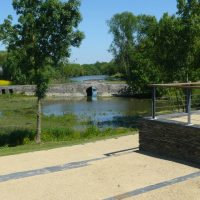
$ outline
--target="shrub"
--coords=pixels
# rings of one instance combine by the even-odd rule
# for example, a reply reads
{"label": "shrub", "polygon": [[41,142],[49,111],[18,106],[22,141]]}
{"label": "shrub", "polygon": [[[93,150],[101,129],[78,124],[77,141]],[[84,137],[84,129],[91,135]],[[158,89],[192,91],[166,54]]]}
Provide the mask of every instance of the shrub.
{"label": "shrub", "polygon": [[5,130],[3,131],[1,131],[0,136],[0,146],[7,146],[5,145],[12,146],[22,145],[24,144],[28,142],[26,141],[33,141],[35,136],[35,132],[32,130],[20,130],[16,129],[16,130],[9,131],[9,132]]}

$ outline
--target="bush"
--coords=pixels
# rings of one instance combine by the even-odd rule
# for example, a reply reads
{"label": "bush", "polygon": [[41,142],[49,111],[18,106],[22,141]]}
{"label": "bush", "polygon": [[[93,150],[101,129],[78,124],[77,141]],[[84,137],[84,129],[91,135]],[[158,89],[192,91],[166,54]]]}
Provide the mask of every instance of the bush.
{"label": "bush", "polygon": [[26,141],[33,141],[35,136],[35,132],[31,130],[20,130],[16,129],[16,130],[9,131],[9,132],[5,130],[0,133],[0,146],[12,146],[10,147],[15,146],[22,145],[26,143],[28,142]]}

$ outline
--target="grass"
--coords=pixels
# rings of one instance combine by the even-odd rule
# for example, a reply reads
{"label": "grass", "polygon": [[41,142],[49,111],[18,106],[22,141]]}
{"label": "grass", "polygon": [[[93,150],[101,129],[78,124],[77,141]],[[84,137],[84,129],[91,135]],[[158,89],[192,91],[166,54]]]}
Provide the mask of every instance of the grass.
{"label": "grass", "polygon": [[0,156],[13,154],[47,149],[69,145],[78,144],[85,142],[93,141],[112,137],[116,137],[129,134],[133,131],[134,134],[136,129],[124,128],[117,128],[113,129],[109,128],[101,130],[96,127],[91,125],[85,121],[83,125],[87,128],[83,130],[76,130],[76,126],[82,125],[83,122],[78,119],[76,115],[70,114],[59,116],[42,116],[42,144],[39,145],[35,144],[34,140],[36,127],[36,97],[31,97],[16,95],[2,95],[0,98],[0,106],[2,114],[0,114]]}
{"label": "grass", "polygon": [[15,155],[15,154],[26,153],[35,151],[48,150],[50,149],[63,147],[75,145],[88,143],[90,142],[94,142],[107,139],[116,138],[128,135],[132,135],[137,133],[137,131],[133,131],[131,132],[127,132],[119,134],[109,135],[98,136],[90,138],[78,139],[74,140],[64,141],[43,142],[40,144],[39,145],[34,143],[30,144],[27,144],[14,147],[7,147],[9,146],[0,147],[0,156]]}

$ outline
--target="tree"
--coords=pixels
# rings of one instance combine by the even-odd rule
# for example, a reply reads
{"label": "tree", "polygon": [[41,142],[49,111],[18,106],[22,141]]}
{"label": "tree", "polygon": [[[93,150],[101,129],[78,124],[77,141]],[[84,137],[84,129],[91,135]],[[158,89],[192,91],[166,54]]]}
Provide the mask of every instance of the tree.
{"label": "tree", "polygon": [[185,66],[185,70],[184,76],[186,81],[191,80],[189,81],[199,80],[199,69],[200,57],[199,59],[200,51],[200,34],[199,36],[200,28],[200,1],[198,0],[177,0],[177,4],[178,12],[177,10],[178,19],[180,20],[181,28],[180,32],[179,33],[179,38],[181,42],[181,47],[182,47],[181,51],[183,59],[183,62]]}
{"label": "tree", "polygon": [[135,95],[146,94],[146,88],[148,83],[153,82],[157,82],[159,78],[159,75],[157,67],[154,62],[153,57],[155,53],[154,46],[155,42],[155,38],[157,27],[157,21],[155,17],[150,16],[146,15],[142,15],[136,16],[128,12],[123,13],[114,15],[110,21],[108,21],[109,31],[113,36],[113,41],[110,47],[110,51],[113,53],[115,61],[119,66],[123,66],[124,70],[122,72],[126,78],[127,82],[129,85],[134,96]]}
{"label": "tree", "polygon": [[133,94],[142,94],[146,93],[146,85],[152,82],[168,82],[177,81],[182,82],[199,80],[200,72],[200,27],[200,0],[177,0],[177,7],[178,9],[176,14],[171,16],[165,12],[158,22],[154,16],[142,15],[136,16],[131,13],[124,12],[124,13],[114,15],[108,23],[110,32],[113,36],[113,41],[110,47],[110,50],[113,54],[115,62],[124,68],[123,74],[127,77],[127,82],[132,90]]}
{"label": "tree", "polygon": [[47,66],[58,66],[60,62],[70,56],[70,46],[78,47],[84,37],[83,33],[77,30],[78,25],[81,20],[81,15],[79,11],[80,1],[78,0],[70,0],[66,2],[58,0],[13,0],[13,7],[18,17],[18,23],[14,25],[12,23],[12,18],[10,15],[0,26],[0,40],[7,46],[8,54],[10,57],[10,66],[12,66],[15,61],[16,71],[16,77],[24,78],[26,82],[34,83],[36,87],[35,95],[37,96],[37,127],[36,142],[41,143],[41,100],[45,97],[48,87],[49,78],[47,74]]}
{"label": "tree", "polygon": [[0,78],[4,77],[3,76],[3,72],[2,67],[5,63],[6,62],[7,54],[5,51],[0,51]]}
{"label": "tree", "polygon": [[7,57],[7,53],[4,51],[0,51],[0,66],[2,66],[5,62]]}
{"label": "tree", "polygon": [[182,49],[183,51],[182,44],[182,40],[180,40],[180,32],[181,28],[180,21],[175,15],[171,16],[169,16],[166,12],[159,21],[158,24],[158,29],[156,34],[155,51],[154,59],[157,64],[162,72],[162,81],[165,82],[169,82],[178,81],[182,79],[182,73],[184,70],[185,72]]}
{"label": "tree", "polygon": [[134,46],[134,39],[135,41],[134,33],[136,33],[137,27],[137,17],[132,14],[133,13],[128,12],[124,12],[124,13],[117,14],[112,17],[107,23],[109,27],[109,31],[113,36],[113,41],[111,45],[109,50],[113,55],[116,62],[117,63],[122,66],[125,77],[129,78],[130,73],[129,72],[130,60],[129,56],[133,50]]}
{"label": "tree", "polygon": [[160,67],[163,72],[162,80],[166,82],[177,81],[183,82],[199,80],[199,67],[200,60],[199,56],[200,52],[200,34],[199,36],[200,28],[200,2],[196,0],[177,0],[177,6],[178,10],[176,15],[170,16],[166,13],[162,17],[159,22],[158,30],[156,40],[156,50],[157,48],[156,61]]}

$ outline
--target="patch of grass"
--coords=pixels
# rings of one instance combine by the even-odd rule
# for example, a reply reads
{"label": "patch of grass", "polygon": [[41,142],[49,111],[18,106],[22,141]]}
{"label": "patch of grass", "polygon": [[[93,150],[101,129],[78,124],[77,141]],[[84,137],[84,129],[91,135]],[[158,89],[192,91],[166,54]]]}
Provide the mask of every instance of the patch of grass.
{"label": "patch of grass", "polygon": [[65,141],[70,139],[68,138],[73,138],[74,130],[71,128],[58,128],[54,127],[56,128],[45,128],[47,129],[43,130],[42,135],[42,140],[43,142],[54,141]]}
{"label": "patch of grass", "polygon": [[88,143],[91,142],[113,138],[116,138],[128,135],[132,135],[137,133],[137,131],[130,131],[132,132],[120,133],[115,133],[114,135],[110,134],[107,135],[103,134],[100,136],[98,136],[90,138],[84,138],[84,139],[81,137],[77,139],[73,140],[63,141],[59,141],[43,142],[40,144],[39,145],[34,143],[27,144],[10,148],[9,146],[0,147],[0,156],[4,156],[17,154],[30,152],[37,151],[45,150],[62,147],[75,145]]}

